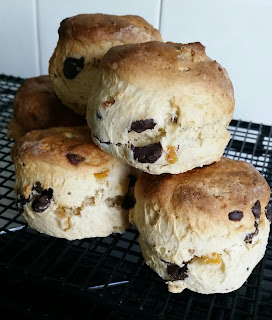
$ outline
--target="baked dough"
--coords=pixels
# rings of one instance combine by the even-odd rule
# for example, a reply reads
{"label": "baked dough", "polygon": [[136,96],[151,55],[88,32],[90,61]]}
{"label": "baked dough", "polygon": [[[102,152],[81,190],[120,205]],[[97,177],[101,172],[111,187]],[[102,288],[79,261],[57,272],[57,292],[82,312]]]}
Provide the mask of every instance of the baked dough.
{"label": "baked dough", "polygon": [[271,219],[271,212],[268,205],[270,194],[270,189],[267,183],[260,173],[249,163],[223,158],[220,162],[178,175],[165,174],[157,176],[144,173],[138,179],[135,186],[136,205],[130,212],[130,222],[136,226],[140,233],[140,244],[146,263],[166,281],[170,292],[177,293],[187,288],[196,292],[206,294],[231,292],[242,286],[254,268],[264,255],[268,239]]}
{"label": "baked dough", "polygon": [[100,62],[100,79],[92,89],[90,94],[87,115],[88,124],[92,131],[94,141],[106,152],[124,160],[130,165],[151,174],[158,174],[167,173],[176,174],[220,160],[224,150],[230,138],[227,128],[233,116],[234,104],[233,88],[226,71],[215,61],[206,56],[205,47],[199,43],[185,44],[154,42],[149,42],[142,44],[132,44],[115,47],[109,50]]}
{"label": "baked dough", "polygon": [[44,130],[31,131],[16,143],[12,149],[12,157],[15,167],[16,178],[15,189],[18,198],[17,205],[30,226],[38,231],[52,236],[71,240],[92,237],[105,237],[114,232],[122,233],[129,227],[128,210],[135,202],[130,201],[129,187],[130,189],[131,168],[113,157],[103,152],[92,142],[90,130],[86,127],[61,127]]}
{"label": "baked dough", "polygon": [[128,43],[133,43],[146,42],[152,40],[162,41],[159,31],[154,28],[141,17],[130,15],[121,16],[102,14],[81,14],[66,19],[61,22],[59,29],[59,40],[56,48],[49,62],[49,72],[56,92],[64,104],[80,115],[86,116],[86,107],[91,87],[97,82],[97,72],[100,60],[111,47]]}

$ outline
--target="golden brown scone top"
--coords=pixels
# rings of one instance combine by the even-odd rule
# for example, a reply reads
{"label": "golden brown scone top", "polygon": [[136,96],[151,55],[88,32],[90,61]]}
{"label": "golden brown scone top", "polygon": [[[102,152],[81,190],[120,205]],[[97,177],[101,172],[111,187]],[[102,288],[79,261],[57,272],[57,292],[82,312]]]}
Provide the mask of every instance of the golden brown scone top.
{"label": "golden brown scone top", "polygon": [[207,57],[204,46],[200,43],[181,44],[179,43],[150,41],[145,43],[137,44],[128,44],[121,46],[116,46],[112,48],[106,53],[101,62],[101,67],[106,70],[129,82],[137,84],[139,86],[165,90],[172,90],[177,95],[186,93],[190,90],[190,94],[199,94],[199,89],[202,89],[202,96],[205,92],[218,95],[229,101],[229,107],[233,110],[234,106],[233,87],[227,73],[223,67],[215,61]]}
{"label": "golden brown scone top", "polygon": [[74,114],[72,111],[64,106],[53,90],[50,78],[47,74],[42,76],[26,79],[16,93],[14,99],[13,107],[14,117],[16,120],[27,132],[32,130],[41,129],[45,129],[56,126],[80,125],[85,123],[84,118]]}
{"label": "golden brown scone top", "polygon": [[116,161],[113,157],[102,151],[93,143],[90,129],[86,126],[80,127],[62,127],[52,128],[45,130],[38,130],[29,132],[24,137],[14,144],[12,151],[12,158],[15,166],[19,160],[24,167],[35,165],[39,163],[46,163],[50,165],[62,167],[70,171],[73,170],[88,172],[100,172],[108,169],[108,167]]}
{"label": "golden brown scone top", "polygon": [[145,20],[141,16],[127,15],[122,16],[102,14],[96,13],[98,14],[80,14],[63,20],[60,25],[59,32],[60,39],[68,39],[75,40],[90,41],[93,43],[99,43],[104,41],[117,40],[117,39],[124,43],[131,42],[143,42],[153,40],[162,41],[159,31],[154,28]]}
{"label": "golden brown scone top", "polygon": [[[268,204],[270,195],[270,188],[263,176],[251,164],[241,161],[233,160],[223,157],[221,161],[208,166],[194,169],[185,173],[175,175],[165,174],[156,176],[143,173],[138,180],[135,187],[135,191],[136,199],[146,204],[146,206],[158,211],[169,221],[181,221],[190,225],[190,231],[198,233],[208,229],[219,228],[230,230],[246,230],[254,226],[255,219],[252,208],[259,199],[262,213],[264,215],[265,208]],[[240,221],[230,220],[229,212],[240,211],[244,214]]]}

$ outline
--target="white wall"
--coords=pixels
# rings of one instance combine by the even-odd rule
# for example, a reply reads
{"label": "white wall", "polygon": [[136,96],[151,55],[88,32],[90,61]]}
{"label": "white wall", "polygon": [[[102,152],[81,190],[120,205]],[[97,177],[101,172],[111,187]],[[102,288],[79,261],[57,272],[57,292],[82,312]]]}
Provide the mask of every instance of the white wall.
{"label": "white wall", "polygon": [[164,40],[185,43],[199,41],[206,46],[207,54],[227,69],[235,89],[236,106],[234,118],[272,125],[272,103],[270,97],[272,86],[272,0],[129,0],[25,0],[0,0],[0,73],[24,77],[29,77],[48,73],[48,61],[56,45],[58,37],[57,31],[60,21],[65,18],[80,13],[89,13],[136,14],[142,16],[155,27],[160,29]]}

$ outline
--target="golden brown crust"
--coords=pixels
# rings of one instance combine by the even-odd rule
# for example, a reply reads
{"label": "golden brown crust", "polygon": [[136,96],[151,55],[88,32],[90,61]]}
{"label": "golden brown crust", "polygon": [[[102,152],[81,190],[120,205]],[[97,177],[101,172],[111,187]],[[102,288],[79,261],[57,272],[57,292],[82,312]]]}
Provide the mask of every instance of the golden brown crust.
{"label": "golden brown crust", "polygon": [[116,46],[110,49],[105,55],[101,61],[100,67],[110,73],[117,75],[121,79],[144,87],[148,86],[157,90],[168,90],[173,91],[174,96],[184,95],[184,93],[199,94],[199,89],[204,94],[212,94],[226,101],[226,113],[232,113],[234,108],[233,86],[225,70],[215,61],[206,56],[205,47],[200,43],[181,44],[179,43],[150,41],[145,43],[137,44],[129,44],[121,46]]}
{"label": "golden brown crust", "polygon": [[7,137],[10,139],[14,139],[16,141],[20,139],[22,137],[27,133],[25,129],[17,122],[15,118],[12,118],[9,123],[8,126]]}
{"label": "golden brown crust", "polygon": [[[182,174],[173,175],[165,174],[157,176],[155,175],[142,174],[136,183],[135,190],[136,199],[161,212],[166,220],[177,221],[181,220],[190,226],[190,231],[198,233],[204,230],[212,228],[214,225],[232,230],[238,230],[247,229],[253,226],[255,219],[251,209],[258,199],[260,201],[262,213],[268,203],[270,195],[270,189],[267,183],[260,173],[250,164],[245,162],[232,160],[227,158],[223,158],[218,162],[202,168],[197,168]],[[239,221],[231,221],[228,214],[236,210],[243,212],[243,218]]]}
{"label": "golden brown crust", "polygon": [[17,141],[12,149],[12,157],[14,164],[19,161],[26,166],[30,165],[31,166],[33,162],[37,163],[40,162],[69,169],[69,171],[73,170],[89,172],[97,171],[100,167],[102,171],[110,162],[114,163],[115,159],[102,151],[93,143],[90,129],[86,126],[81,127],[62,127],[52,128],[45,130],[35,130],[28,133],[18,142]]}
{"label": "golden brown crust", "polygon": [[85,123],[85,119],[75,114],[69,109],[65,107],[56,95],[53,90],[49,76],[45,75],[28,79],[24,81],[24,82],[15,94],[13,106],[14,117],[19,125],[27,132],[32,130],[41,129],[46,129],[51,127],[60,126],[80,125]]}
{"label": "golden brown crust", "polygon": [[[139,36],[143,36],[143,42],[144,40],[144,34],[147,33],[155,40],[162,40],[159,31],[155,29],[141,17],[130,15],[121,16],[102,14],[81,14],[63,20],[60,25],[59,32],[60,38],[78,40],[87,40],[93,43],[118,39],[125,42],[136,42]],[[131,32],[133,28],[135,32]]]}

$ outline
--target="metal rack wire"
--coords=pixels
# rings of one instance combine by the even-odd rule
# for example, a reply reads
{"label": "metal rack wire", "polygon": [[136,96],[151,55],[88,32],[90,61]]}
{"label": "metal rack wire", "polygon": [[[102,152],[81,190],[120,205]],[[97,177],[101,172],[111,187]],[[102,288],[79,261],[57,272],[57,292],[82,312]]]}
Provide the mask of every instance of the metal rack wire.
{"label": "metal rack wire", "polygon": [[[58,239],[41,234],[29,228],[15,207],[13,188],[14,182],[14,168],[9,155],[12,142],[6,138],[7,126],[12,116],[12,103],[14,94],[23,81],[23,79],[0,75],[0,248],[0,305],[1,315],[5,310],[11,315],[18,315],[22,318],[45,319],[66,318],[66,319],[99,317],[99,319],[223,319],[271,319],[272,307],[272,237],[270,236],[265,257],[256,267],[244,285],[237,291],[227,294],[201,295],[186,290],[180,294],[170,294],[160,277],[145,265],[138,242],[138,231],[132,227],[124,234],[114,234],[108,237],[70,241]],[[225,156],[250,162],[262,173],[270,185],[272,185],[272,127],[250,122],[233,120],[229,128],[232,138],[225,152]]]}

